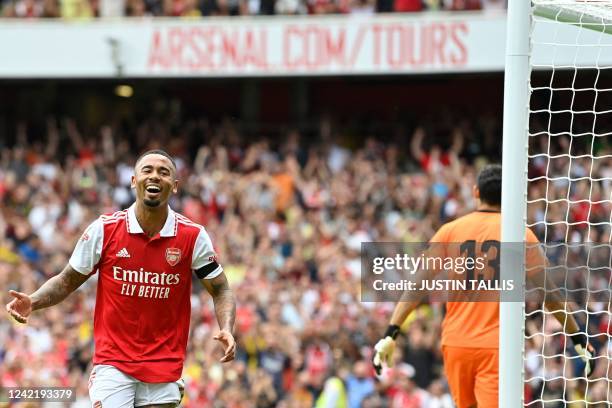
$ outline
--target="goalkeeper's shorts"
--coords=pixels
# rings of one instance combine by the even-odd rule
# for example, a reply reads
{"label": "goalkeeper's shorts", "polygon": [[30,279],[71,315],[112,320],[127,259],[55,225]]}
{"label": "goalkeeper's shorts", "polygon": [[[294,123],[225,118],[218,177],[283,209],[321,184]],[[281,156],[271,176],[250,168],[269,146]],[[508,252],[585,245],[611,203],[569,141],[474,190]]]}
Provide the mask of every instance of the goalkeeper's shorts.
{"label": "goalkeeper's shorts", "polygon": [[498,408],[499,372],[498,368],[499,360],[499,349],[473,348],[443,346],[444,370],[457,408],[469,408],[474,406],[486,408]]}
{"label": "goalkeeper's shorts", "polygon": [[110,365],[95,365],[92,371],[89,380],[89,393],[93,408],[127,408],[144,406],[156,404],[173,404],[178,407],[182,398],[184,387],[184,383],[182,378],[175,382],[165,383],[144,383],[122,372],[116,368]]}

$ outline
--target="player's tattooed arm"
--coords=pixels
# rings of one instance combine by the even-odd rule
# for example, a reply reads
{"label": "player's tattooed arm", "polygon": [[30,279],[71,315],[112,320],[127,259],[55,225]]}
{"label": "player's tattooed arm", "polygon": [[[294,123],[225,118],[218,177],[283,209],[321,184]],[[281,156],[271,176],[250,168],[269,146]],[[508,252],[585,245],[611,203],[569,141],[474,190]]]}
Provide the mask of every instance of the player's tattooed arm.
{"label": "player's tattooed arm", "polygon": [[32,311],[56,305],[62,301],[84,283],[89,277],[89,275],[85,275],[74,270],[68,263],[61,273],[51,278],[47,281],[37,290],[30,296],[32,303]]}
{"label": "player's tattooed arm", "polygon": [[225,274],[223,273],[211,279],[201,279],[207,290],[212,295],[216,315],[220,329],[220,332],[216,334],[213,338],[221,343],[225,353],[219,361],[223,363],[234,360],[236,351],[236,343],[233,335],[233,331],[236,314],[236,306],[234,296],[230,288]]}
{"label": "player's tattooed arm", "polygon": [[230,288],[225,274],[222,272],[221,274],[211,279],[201,279],[207,291],[212,295],[216,315],[220,329],[233,333],[234,324],[236,315],[236,305],[234,295]]}
{"label": "player's tattooed arm", "polygon": [[12,301],[6,305],[6,309],[10,316],[18,322],[26,324],[32,311],[52,306],[62,301],[88,279],[89,275],[84,275],[76,271],[71,267],[68,264],[61,273],[53,277],[46,282],[36,291],[30,295],[12,290],[9,291],[9,295],[13,297]]}

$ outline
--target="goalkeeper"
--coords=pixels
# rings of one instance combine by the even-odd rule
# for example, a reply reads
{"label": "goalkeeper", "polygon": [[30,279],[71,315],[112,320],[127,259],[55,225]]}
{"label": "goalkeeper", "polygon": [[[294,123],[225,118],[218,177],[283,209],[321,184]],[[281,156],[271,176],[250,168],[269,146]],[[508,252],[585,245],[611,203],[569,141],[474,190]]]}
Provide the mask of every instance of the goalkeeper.
{"label": "goalkeeper", "polygon": [[[442,349],[445,373],[457,408],[489,408],[498,407],[499,318],[499,302],[447,302],[447,311],[442,327]],[[479,175],[473,193],[478,202],[477,210],[441,227],[430,241],[432,243],[482,243],[486,241],[495,241],[499,249],[501,230],[501,165],[487,165]],[[396,305],[386,332],[374,347],[373,363],[377,374],[381,373],[383,364],[389,365],[392,360],[395,343],[400,327],[409,314],[418,306],[419,302],[405,301]],[[575,319],[564,311],[563,303],[555,300],[545,302],[546,308],[551,311],[570,336],[576,350],[586,365],[584,374],[588,377],[592,373],[594,349],[589,343],[586,335],[580,332]],[[544,265],[545,259],[537,249],[527,255],[527,265]],[[537,244],[538,240],[530,229],[526,230],[527,243]]]}

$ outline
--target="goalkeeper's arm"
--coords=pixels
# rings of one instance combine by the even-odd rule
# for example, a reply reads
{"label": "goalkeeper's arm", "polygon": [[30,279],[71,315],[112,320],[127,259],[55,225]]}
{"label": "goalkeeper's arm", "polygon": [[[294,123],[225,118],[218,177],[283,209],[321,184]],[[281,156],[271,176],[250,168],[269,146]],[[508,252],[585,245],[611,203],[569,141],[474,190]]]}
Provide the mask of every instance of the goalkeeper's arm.
{"label": "goalkeeper's arm", "polygon": [[[389,367],[392,365],[392,361],[395,344],[395,340],[400,332],[400,327],[406,319],[419,305],[425,296],[424,291],[419,291],[415,293],[404,293],[404,299],[409,298],[411,300],[399,301],[396,305],[393,312],[388,326],[382,338],[378,341],[374,347],[374,352],[372,360],[377,376],[381,374],[383,362]],[[416,287],[421,287],[420,282],[425,279],[431,279],[440,271],[430,270],[424,270],[420,269],[415,275],[415,279]]]}
{"label": "goalkeeper's arm", "polygon": [[[574,317],[566,310],[565,303],[560,299],[556,290],[557,286],[546,274],[546,268],[548,261],[540,248],[531,246],[527,248],[527,264],[532,270],[527,274],[527,278],[533,287],[538,288],[546,288],[546,296],[544,301],[544,305],[547,310],[552,313],[555,318],[561,325],[572,341],[575,349],[579,356],[585,363],[585,377],[590,376],[594,369],[596,352],[592,344],[589,343],[588,338],[585,334],[580,332],[580,329]],[[533,242],[537,242],[537,240],[531,231],[527,229],[527,235],[531,234],[531,238]]]}
{"label": "goalkeeper's arm", "polygon": [[395,340],[400,332],[400,327],[410,313],[416,309],[420,302],[398,302],[394,310],[388,327],[381,340],[378,341],[374,348],[373,363],[377,375],[380,375],[382,371],[382,364],[384,363],[388,366],[392,366],[392,361],[395,344]]}
{"label": "goalkeeper's arm", "polygon": [[564,303],[558,300],[550,300],[544,302],[546,309],[553,314],[555,318],[562,326],[573,342],[574,348],[580,357],[585,363],[585,377],[589,377],[594,369],[596,352],[592,344],[588,342],[588,338],[585,334],[580,332],[580,329],[574,317],[565,310]]}

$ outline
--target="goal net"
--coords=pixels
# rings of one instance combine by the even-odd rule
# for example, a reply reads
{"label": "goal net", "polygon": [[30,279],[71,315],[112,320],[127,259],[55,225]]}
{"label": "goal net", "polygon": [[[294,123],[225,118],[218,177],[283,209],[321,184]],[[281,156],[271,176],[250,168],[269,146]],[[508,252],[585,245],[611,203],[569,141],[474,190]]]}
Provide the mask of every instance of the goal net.
{"label": "goal net", "polygon": [[547,297],[554,290],[566,304],[563,312],[573,315],[597,352],[595,370],[589,378],[585,377],[583,363],[574,351],[566,330],[543,305],[543,299],[531,300],[528,293],[525,308],[524,375],[526,407],[612,407],[612,324],[611,305],[612,267],[611,234],[612,212],[612,1],[533,0],[532,6],[528,168],[527,179],[527,224],[539,237],[550,263],[546,271],[555,288],[541,288]]}

